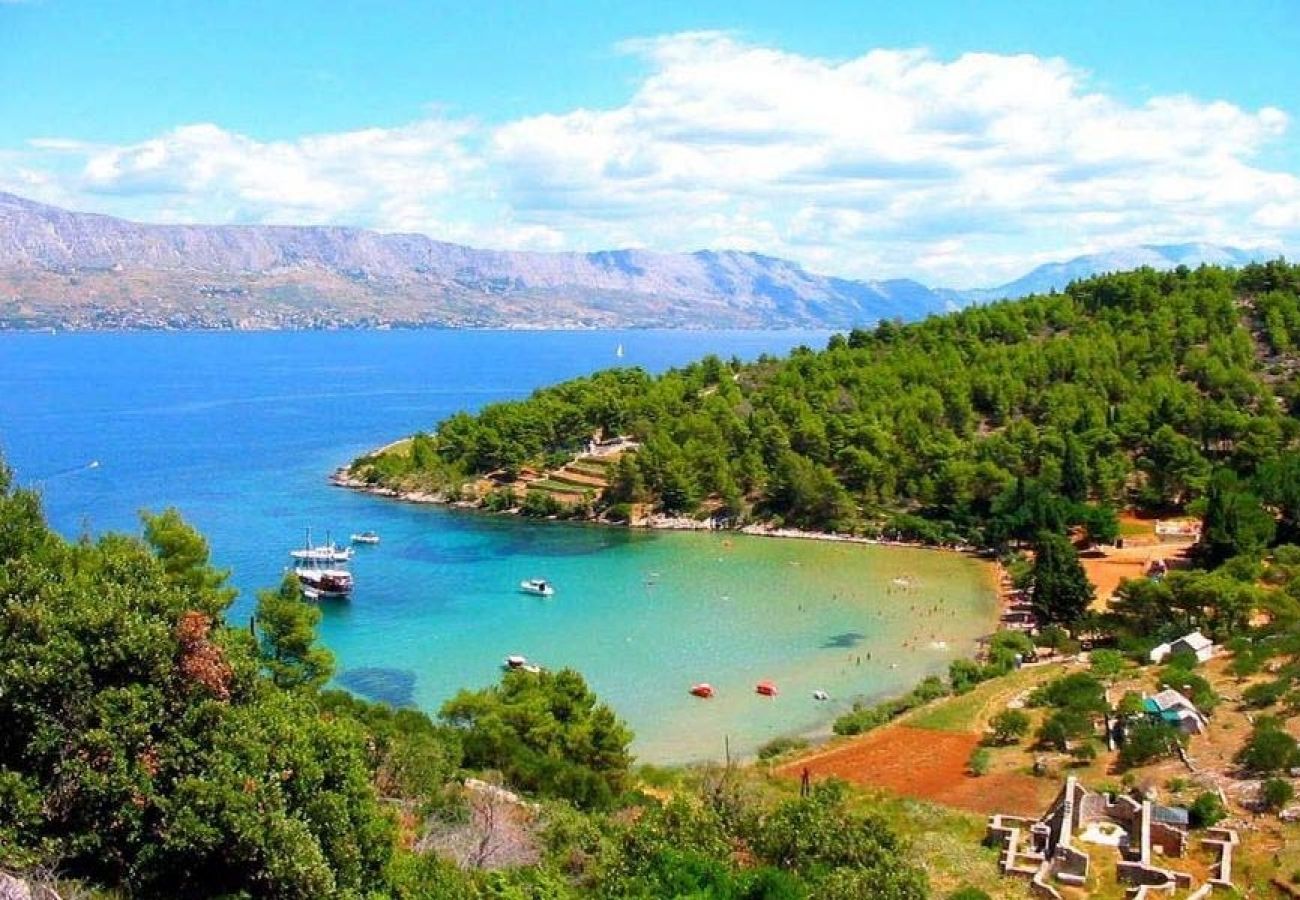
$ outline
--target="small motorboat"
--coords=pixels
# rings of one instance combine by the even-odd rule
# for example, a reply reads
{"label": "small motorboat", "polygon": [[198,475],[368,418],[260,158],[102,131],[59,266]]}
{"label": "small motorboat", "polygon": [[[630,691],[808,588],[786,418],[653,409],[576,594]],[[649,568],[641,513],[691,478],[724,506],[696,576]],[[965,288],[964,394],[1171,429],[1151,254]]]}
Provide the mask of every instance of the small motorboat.
{"label": "small motorboat", "polygon": [[358,533],[351,534],[351,542],[355,544],[377,545],[381,541],[379,536],[375,531],[368,530]]}
{"label": "small motorboat", "polygon": [[555,591],[553,586],[549,582],[544,579],[528,579],[520,583],[520,589],[522,592],[538,596],[548,597],[554,595]]}
{"label": "small motorboat", "polygon": [[758,683],[755,688],[756,693],[763,696],[774,697],[778,694],[777,687],[770,681],[765,680]]}
{"label": "small motorboat", "polygon": [[812,698],[816,701],[822,702],[830,700],[829,694],[823,690],[819,689],[812,692]]}
{"label": "small motorboat", "polygon": [[696,683],[690,689],[690,694],[697,697],[707,699],[713,697],[715,692],[713,687],[707,683]]}
{"label": "small motorboat", "polygon": [[510,655],[505,657],[504,668],[509,669],[521,669],[528,665],[527,657],[520,655]]}
{"label": "small motorboat", "polygon": [[538,665],[529,663],[520,667],[521,670],[530,674],[541,674],[542,668]]}

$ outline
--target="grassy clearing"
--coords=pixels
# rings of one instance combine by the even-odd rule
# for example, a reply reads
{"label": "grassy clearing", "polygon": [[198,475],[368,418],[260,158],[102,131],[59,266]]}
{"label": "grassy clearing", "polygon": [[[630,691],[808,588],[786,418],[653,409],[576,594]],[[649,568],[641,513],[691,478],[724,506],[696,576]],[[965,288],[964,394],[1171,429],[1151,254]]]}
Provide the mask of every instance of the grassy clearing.
{"label": "grassy clearing", "polygon": [[982,733],[989,718],[1006,707],[1007,703],[1018,694],[1062,673],[1064,666],[1054,664],[1022,669],[981,684],[966,694],[937,701],[900,720],[903,724],[940,731],[968,733]]}
{"label": "grassy clearing", "polygon": [[531,482],[527,486],[527,490],[539,490],[554,493],[569,495],[581,495],[589,491],[596,495],[599,491],[592,486],[580,486],[570,483],[562,482],[549,478]]}

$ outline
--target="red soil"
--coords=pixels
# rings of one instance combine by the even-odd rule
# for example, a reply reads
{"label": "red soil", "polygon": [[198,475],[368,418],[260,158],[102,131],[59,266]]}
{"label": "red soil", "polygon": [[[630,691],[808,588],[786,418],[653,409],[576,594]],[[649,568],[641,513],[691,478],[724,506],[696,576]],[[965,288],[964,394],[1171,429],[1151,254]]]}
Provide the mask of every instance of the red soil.
{"label": "red soil", "polygon": [[980,738],[974,734],[943,732],[894,724],[779,768],[777,774],[798,779],[806,766],[813,780],[834,776],[847,781],[979,813],[1001,812],[1037,816],[1051,800],[1054,786],[1044,780],[1016,773],[1002,772],[978,777],[968,774],[967,763]]}

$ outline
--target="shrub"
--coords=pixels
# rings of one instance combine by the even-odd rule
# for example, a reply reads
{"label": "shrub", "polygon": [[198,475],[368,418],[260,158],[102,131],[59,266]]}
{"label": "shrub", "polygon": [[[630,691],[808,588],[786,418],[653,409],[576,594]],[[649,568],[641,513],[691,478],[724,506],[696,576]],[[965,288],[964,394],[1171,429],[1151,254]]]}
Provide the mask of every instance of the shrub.
{"label": "shrub", "polygon": [[1014,744],[1027,734],[1031,724],[1029,716],[1021,710],[1013,709],[1006,709],[993,717],[990,721],[991,734],[989,739],[991,743],[999,745]]}
{"label": "shrub", "polygon": [[1090,658],[1092,675],[1105,680],[1112,680],[1120,674],[1124,667],[1124,655],[1118,651],[1106,649],[1092,651]]}
{"label": "shrub", "polygon": [[1127,730],[1124,744],[1119,753],[1119,764],[1125,768],[1132,768],[1172,754],[1176,743],[1179,739],[1179,733],[1171,726],[1164,722],[1152,720],[1141,720],[1131,725]]}
{"label": "shrub", "polygon": [[949,666],[949,680],[954,694],[963,694],[974,688],[983,678],[983,673],[981,667],[970,659],[955,659]]}
{"label": "shrub", "polygon": [[1294,738],[1281,728],[1277,720],[1271,717],[1261,717],[1257,722],[1250,738],[1238,754],[1237,759],[1248,771],[1260,774],[1268,774],[1285,771],[1300,764],[1300,751]]}
{"label": "shrub", "polygon": [[991,900],[990,896],[982,890],[971,886],[963,886],[948,895],[947,900]]}
{"label": "shrub", "polygon": [[1285,695],[1289,687],[1289,682],[1280,679],[1250,686],[1242,692],[1242,698],[1246,705],[1256,709],[1261,709],[1275,704]]}
{"label": "shrub", "polygon": [[1050,706],[1063,709],[1067,708],[1086,713],[1103,714],[1108,708],[1105,698],[1105,689],[1101,682],[1088,673],[1076,672],[1054,680],[1036,689],[1029,697],[1029,705],[1034,706]]}
{"label": "shrub", "polygon": [[1267,810],[1275,812],[1280,810],[1292,800],[1295,794],[1294,789],[1290,782],[1285,779],[1273,777],[1264,781],[1261,787],[1261,799],[1263,807]]}
{"label": "shrub", "polygon": [[1097,754],[1097,750],[1095,742],[1091,740],[1086,740],[1073,747],[1070,752],[1071,757],[1080,765],[1085,765],[1095,760]]}
{"label": "shrub", "polygon": [[991,764],[991,754],[987,748],[977,746],[973,751],[970,756],[968,764],[970,771],[973,775],[980,776],[987,774]]}
{"label": "shrub", "polygon": [[1091,717],[1087,713],[1071,708],[1055,710],[1041,725],[1037,734],[1037,739],[1040,746],[1064,752],[1068,749],[1070,741],[1091,736],[1093,728]]}
{"label": "shrub", "polygon": [[1227,811],[1220,797],[1216,792],[1207,791],[1198,795],[1189,808],[1189,820],[1192,828],[1208,828],[1216,824],[1227,815]]}
{"label": "shrub", "polygon": [[787,736],[779,736],[763,744],[758,750],[757,754],[759,759],[768,760],[793,751],[808,748],[808,741],[802,738]]}

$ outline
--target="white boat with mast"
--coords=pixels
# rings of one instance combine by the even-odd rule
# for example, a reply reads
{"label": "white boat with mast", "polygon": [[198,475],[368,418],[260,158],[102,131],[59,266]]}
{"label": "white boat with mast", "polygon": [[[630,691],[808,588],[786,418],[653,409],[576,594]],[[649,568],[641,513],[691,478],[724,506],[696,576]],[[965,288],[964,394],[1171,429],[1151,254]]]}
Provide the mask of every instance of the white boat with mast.
{"label": "white boat with mast", "polygon": [[317,546],[312,543],[311,530],[307,529],[305,546],[301,549],[291,551],[290,555],[295,561],[316,564],[341,563],[349,562],[354,552],[351,547],[341,547],[333,543],[328,532],[326,544]]}

